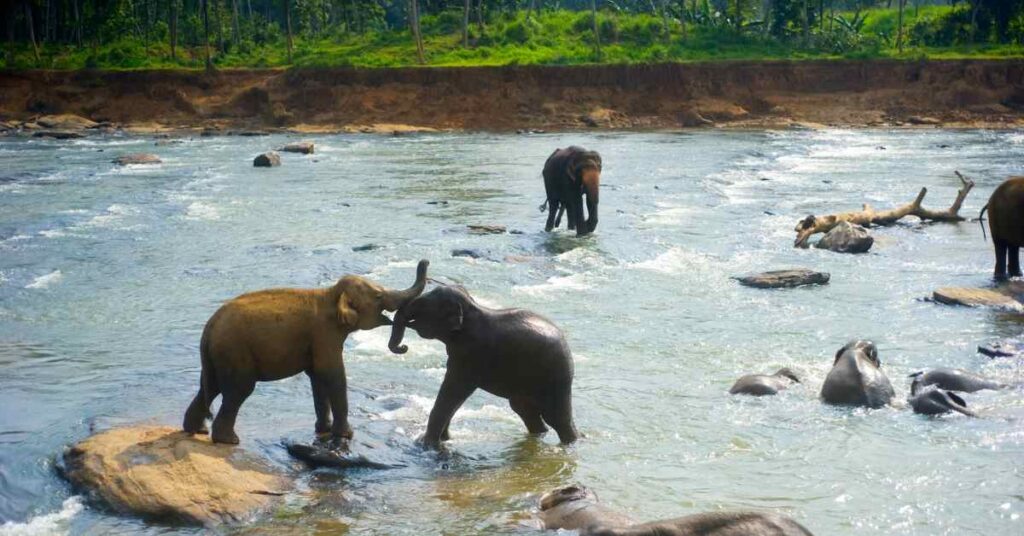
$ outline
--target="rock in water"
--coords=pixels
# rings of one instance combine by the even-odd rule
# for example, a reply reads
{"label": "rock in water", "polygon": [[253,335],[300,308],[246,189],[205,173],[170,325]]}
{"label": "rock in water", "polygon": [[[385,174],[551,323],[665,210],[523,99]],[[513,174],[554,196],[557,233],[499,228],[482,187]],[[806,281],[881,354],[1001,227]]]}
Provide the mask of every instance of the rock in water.
{"label": "rock in water", "polygon": [[90,437],[65,452],[63,473],[72,484],[88,490],[119,511],[143,516],[193,524],[210,524],[241,520],[269,506],[276,496],[291,488],[290,481],[274,471],[261,459],[237,447],[212,444],[207,436],[191,436],[171,427],[139,426],[113,429]]}
{"label": "rock in water", "polygon": [[258,155],[253,162],[254,167],[273,167],[280,166],[281,164],[280,156],[275,152],[272,151]]}
{"label": "rock in water", "polygon": [[1024,312],[1024,304],[1017,299],[1017,294],[1007,287],[997,287],[992,289],[956,287],[947,287],[938,289],[933,292],[933,298],[936,302],[949,305],[959,305],[975,307],[980,306],[994,307],[1019,312]]}
{"label": "rock in water", "polygon": [[328,467],[345,469],[352,468],[389,469],[403,467],[403,465],[393,465],[372,461],[361,454],[356,454],[341,448],[333,448],[329,445],[323,444],[307,444],[286,442],[285,446],[289,454],[305,462],[312,467]]}
{"label": "rock in water", "polygon": [[478,250],[465,248],[460,249],[454,249],[450,252],[452,257],[465,257],[475,259],[479,259],[485,256],[483,253]]}
{"label": "rock in water", "polygon": [[314,154],[314,142],[303,141],[288,144],[280,148],[279,151],[287,152],[305,154]]}
{"label": "rock in water", "polygon": [[122,155],[113,160],[114,163],[124,166],[127,165],[150,164],[158,164],[162,162],[160,158],[153,154],[141,153],[136,153],[134,154]]}
{"label": "rock in water", "polygon": [[58,131],[54,130],[52,131],[48,130],[46,131],[39,131],[34,133],[33,136],[39,138],[48,137],[61,140],[83,138],[83,134],[73,131]]}
{"label": "rock in water", "polygon": [[817,248],[843,253],[863,253],[868,251],[873,244],[874,240],[864,227],[844,221],[840,223],[827,233],[816,245]]}
{"label": "rock in water", "polygon": [[469,232],[475,234],[503,234],[507,232],[507,227],[502,225],[471,225],[467,225]]}
{"label": "rock in water", "polygon": [[827,284],[830,279],[830,274],[818,272],[806,269],[791,269],[766,272],[749,276],[734,278],[743,285],[756,288],[788,288],[809,285],[820,285]]}

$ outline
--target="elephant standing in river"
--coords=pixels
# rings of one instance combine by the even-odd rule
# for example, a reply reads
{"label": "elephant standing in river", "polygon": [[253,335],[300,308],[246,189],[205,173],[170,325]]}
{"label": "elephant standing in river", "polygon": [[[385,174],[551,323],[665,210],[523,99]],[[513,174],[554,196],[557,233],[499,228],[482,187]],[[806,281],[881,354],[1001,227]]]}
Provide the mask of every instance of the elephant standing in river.
{"label": "elephant standing in river", "polygon": [[315,429],[317,433],[329,433],[336,438],[352,438],[352,432],[347,419],[348,412],[347,389],[342,350],[346,336],[357,330],[367,330],[392,323],[382,311],[395,311],[420,294],[425,286],[428,261],[419,262],[415,284],[407,290],[388,290],[373,282],[358,276],[344,276],[332,287],[321,289],[273,289],[244,294],[224,304],[208,321],[201,336],[200,351],[202,367],[199,391],[185,413],[183,428],[187,433],[204,433],[211,401],[222,394],[222,403],[212,426],[211,439],[217,443],[237,444],[239,440],[233,429],[240,406],[253,391],[258,381],[274,381],[305,372],[310,378],[317,420]]}
{"label": "elephant standing in river", "polygon": [[[567,225],[570,230],[575,229],[579,237],[595,231],[598,221],[598,208],[600,177],[602,169],[602,161],[599,153],[576,146],[571,146],[564,149],[558,149],[551,154],[545,163],[543,170],[543,175],[547,200],[541,206],[541,210],[548,209],[548,214],[545,231],[549,232],[559,225],[563,210],[567,213]],[[584,219],[583,202],[583,195],[586,195],[587,217]]]}
{"label": "elephant standing in river", "polygon": [[993,193],[979,216],[987,210],[989,214],[989,226],[992,236],[996,258],[994,277],[999,280],[1007,278],[1007,264],[1010,277],[1020,277],[1022,274],[1019,257],[1019,248],[1024,247],[1024,177],[1012,177],[1001,184]]}
{"label": "elephant standing in river", "polygon": [[477,304],[463,288],[440,286],[406,303],[395,315],[389,347],[395,353],[405,353],[408,347],[401,345],[407,326],[424,338],[439,340],[445,344],[448,356],[446,373],[430,415],[422,443],[433,448],[448,438],[448,426],[455,412],[477,388],[509,400],[512,409],[523,421],[530,433],[541,434],[547,431],[546,423],[555,429],[562,443],[570,443],[578,439],[572,413],[572,386],[574,366],[568,345],[561,331],[548,320],[532,312],[520,309],[493,310]]}

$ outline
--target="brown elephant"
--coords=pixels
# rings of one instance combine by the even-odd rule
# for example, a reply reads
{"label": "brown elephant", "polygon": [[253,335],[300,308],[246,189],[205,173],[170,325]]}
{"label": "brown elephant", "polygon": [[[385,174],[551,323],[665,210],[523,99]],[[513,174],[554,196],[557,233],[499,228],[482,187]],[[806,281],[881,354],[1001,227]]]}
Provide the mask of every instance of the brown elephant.
{"label": "brown elephant", "polygon": [[223,395],[221,407],[213,421],[211,439],[218,443],[238,444],[239,440],[233,429],[240,406],[253,391],[257,382],[279,380],[304,372],[310,377],[317,419],[315,429],[317,433],[329,433],[336,438],[352,438],[352,431],[347,420],[348,408],[346,378],[342,355],[343,344],[349,333],[358,330],[367,330],[392,323],[382,311],[395,311],[422,292],[425,286],[428,261],[420,260],[414,285],[406,290],[390,290],[359,276],[346,276],[327,289],[270,289],[241,295],[221,306],[207,322],[199,344],[202,369],[199,390],[185,414],[183,428],[186,433],[205,433],[205,419],[210,416],[210,403],[219,395]]}
{"label": "brown elephant", "polygon": [[994,277],[1001,280],[1007,278],[1007,261],[1009,265],[1009,276],[1018,277],[1022,275],[1019,258],[1019,248],[1024,246],[1024,177],[1011,177],[996,188],[986,205],[982,208],[980,216],[987,210],[989,214],[989,226],[994,244],[996,260]]}

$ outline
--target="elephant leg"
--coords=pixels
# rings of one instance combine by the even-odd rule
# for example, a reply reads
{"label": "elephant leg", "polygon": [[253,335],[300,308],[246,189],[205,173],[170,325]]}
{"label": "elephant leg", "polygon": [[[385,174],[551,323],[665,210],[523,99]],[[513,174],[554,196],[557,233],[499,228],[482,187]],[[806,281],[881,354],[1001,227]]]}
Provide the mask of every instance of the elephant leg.
{"label": "elephant leg", "polygon": [[331,437],[341,439],[352,439],[354,433],[348,421],[347,384],[343,366],[340,371],[333,371],[323,375],[317,374],[318,381],[325,387],[328,396],[333,420],[330,430]]}
{"label": "elephant leg", "polygon": [[1006,260],[1008,252],[1008,246],[1006,242],[993,236],[994,247],[995,249],[996,263],[994,273],[995,279],[1000,280],[1007,278],[1006,269]]}
{"label": "elephant leg", "polygon": [[542,417],[558,434],[561,443],[566,444],[575,442],[578,437],[578,433],[573,422],[571,396],[571,387],[567,387],[559,391],[557,390],[548,397],[542,408]]}
{"label": "elephant leg", "polygon": [[187,410],[184,417],[183,429],[186,433],[193,434],[205,434],[209,433],[205,423],[206,419],[211,417],[210,410],[210,403],[220,394],[220,390],[216,382],[212,379],[213,373],[204,368],[201,373],[200,386],[197,394],[192,401]]}
{"label": "elephant leg", "polygon": [[557,227],[556,218],[560,213],[560,202],[557,200],[548,199],[548,212],[547,221],[545,227],[545,232],[550,232],[553,228]]}
{"label": "elephant leg", "polygon": [[580,208],[578,200],[571,199],[565,203],[566,205],[567,226],[569,230],[575,230],[579,219],[578,214]]}
{"label": "elephant leg", "polygon": [[1019,247],[1011,245],[1008,245],[1008,265],[1009,276],[1014,277],[1018,277],[1022,276],[1019,257]]}
{"label": "elephant leg", "polygon": [[236,418],[241,406],[255,388],[255,379],[246,378],[242,379],[234,379],[228,384],[222,386],[223,390],[222,403],[216,417],[213,421],[211,438],[214,443],[239,444],[239,439],[234,430]]}
{"label": "elephant leg", "polygon": [[582,236],[588,234],[590,231],[583,208],[583,201],[581,196],[577,201],[576,206],[577,206],[576,215],[576,226],[577,236]]}
{"label": "elephant leg", "polygon": [[560,226],[562,218],[564,214],[565,210],[565,205],[562,203],[560,203],[554,223],[554,229]]}
{"label": "elephant leg", "polygon": [[427,429],[422,439],[423,443],[432,447],[439,446],[444,433],[448,428],[451,420],[455,412],[476,389],[475,385],[461,378],[453,378],[451,374],[446,375],[429,416]]}
{"label": "elephant leg", "polygon": [[548,431],[548,427],[544,424],[539,406],[533,402],[530,398],[522,397],[511,397],[509,400],[511,408],[522,420],[530,434],[543,434]]}
{"label": "elephant leg", "polygon": [[314,374],[307,372],[310,380],[314,405],[316,415],[315,434],[326,434],[330,432],[332,424],[331,413],[331,404],[327,389],[321,385]]}
{"label": "elephant leg", "polygon": [[450,422],[449,422],[441,433],[440,437],[440,441],[446,441],[450,440],[450,432],[449,430],[450,426]]}

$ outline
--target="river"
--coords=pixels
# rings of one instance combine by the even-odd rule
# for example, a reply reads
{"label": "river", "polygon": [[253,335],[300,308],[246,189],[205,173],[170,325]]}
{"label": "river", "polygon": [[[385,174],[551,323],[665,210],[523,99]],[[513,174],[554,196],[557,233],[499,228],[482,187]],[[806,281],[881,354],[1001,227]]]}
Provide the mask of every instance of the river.
{"label": "river", "polygon": [[[584,440],[563,449],[554,434],[532,439],[504,401],[478,391],[454,419],[450,458],[422,452],[412,442],[422,430],[444,371],[444,346],[409,334],[405,356],[387,351],[388,328],[351,335],[344,350],[356,439],[405,469],[308,472],[288,457],[279,442],[310,439],[315,416],[305,376],[259,385],[240,413],[238,429],[243,445],[300,474],[298,491],[273,513],[228,533],[407,534],[539,533],[524,526],[541,491],[582,481],[607,503],[645,521],[716,509],[746,508],[787,513],[818,534],[1020,534],[1024,509],[1024,398],[1020,389],[969,395],[968,403],[987,418],[924,418],[904,409],[857,410],[823,406],[816,396],[836,350],[851,338],[873,339],[900,400],[908,393],[907,374],[932,366],[961,367],[1009,382],[1024,381],[1020,363],[977,355],[977,345],[1024,332],[1021,315],[937,305],[924,300],[938,286],[988,284],[994,259],[977,223],[923,225],[913,220],[873,231],[877,243],[868,255],[793,249],[794,225],[802,216],[907,203],[926,185],[928,208],[947,208],[957,193],[956,169],[978,181],[962,212],[973,218],[1002,179],[1024,172],[1024,132],[909,130],[698,131],[683,133],[571,133],[522,136],[473,133],[314,136],[316,155],[284,154],[281,168],[253,169],[252,157],[298,136],[194,138],[158,147],[150,137],[104,137],[63,141],[0,137],[0,469],[0,534],[198,533],[112,514],[87,502],[56,475],[54,465],[64,447],[104,428],[140,422],[177,425],[198,384],[200,331],[221,302],[246,291],[278,286],[325,287],[344,274],[362,274],[395,288],[410,285],[418,258],[431,260],[431,277],[463,284],[485,305],[532,308],[565,330],[576,360],[575,416]],[[600,226],[594,236],[579,240],[565,231],[543,233],[541,166],[553,149],[571,143],[599,150],[605,163]],[[792,266],[831,272],[828,286],[777,291],[742,288],[731,277]],[[770,373],[783,365],[796,369],[806,381],[777,397],[758,399],[726,394],[734,379],[746,373]],[[141,151],[159,154],[162,165],[117,167],[114,156]],[[465,231],[468,224],[505,224],[512,233],[479,236]],[[453,258],[452,249],[478,249],[481,259]]]}

